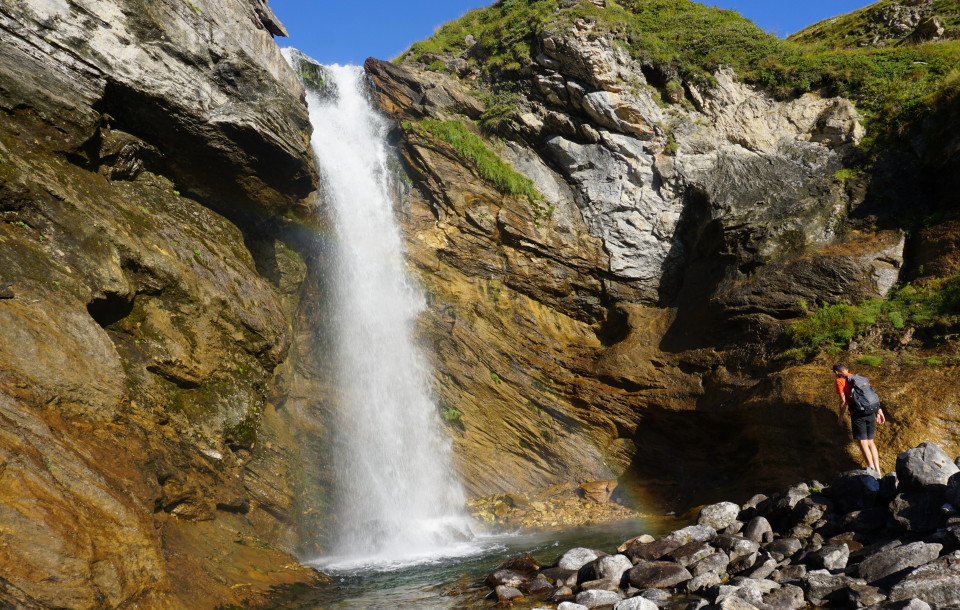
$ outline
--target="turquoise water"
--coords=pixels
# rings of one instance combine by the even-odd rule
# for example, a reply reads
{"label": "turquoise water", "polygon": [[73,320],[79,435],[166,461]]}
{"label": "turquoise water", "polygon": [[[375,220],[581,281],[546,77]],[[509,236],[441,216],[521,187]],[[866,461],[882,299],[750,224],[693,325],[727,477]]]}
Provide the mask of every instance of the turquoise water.
{"label": "turquoise water", "polygon": [[[493,608],[495,603],[484,598],[491,592],[482,582],[486,575],[506,559],[528,551],[544,566],[552,564],[567,549],[579,546],[594,548],[613,553],[622,542],[645,533],[658,536],[688,524],[667,517],[658,517],[581,528],[485,537],[475,542],[473,554],[408,565],[396,565],[388,569],[358,566],[337,570],[324,570],[332,579],[331,584],[316,588],[292,590],[279,597],[271,609],[350,609],[381,610],[414,608],[428,610],[451,610]],[[519,602],[510,607],[520,610],[538,605],[534,599],[527,603]]]}

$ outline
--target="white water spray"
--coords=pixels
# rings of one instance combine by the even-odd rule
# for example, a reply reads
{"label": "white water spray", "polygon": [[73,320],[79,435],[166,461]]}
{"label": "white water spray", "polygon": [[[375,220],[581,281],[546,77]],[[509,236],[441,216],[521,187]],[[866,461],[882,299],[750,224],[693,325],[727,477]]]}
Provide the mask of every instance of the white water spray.
{"label": "white water spray", "polygon": [[[335,294],[327,325],[335,334],[341,419],[335,423],[337,439],[336,461],[339,512],[336,557],[319,560],[329,567],[371,564],[388,565],[403,564],[470,552],[470,526],[464,511],[464,494],[451,469],[449,445],[441,432],[437,410],[431,399],[429,371],[413,340],[414,321],[425,306],[424,298],[406,276],[400,230],[394,215],[385,120],[373,110],[361,68],[353,66],[332,66],[323,68],[337,92],[322,99],[308,93],[310,116],[314,131],[312,140],[330,213],[337,232],[331,287]],[[298,60],[286,49],[287,60],[294,64]]]}

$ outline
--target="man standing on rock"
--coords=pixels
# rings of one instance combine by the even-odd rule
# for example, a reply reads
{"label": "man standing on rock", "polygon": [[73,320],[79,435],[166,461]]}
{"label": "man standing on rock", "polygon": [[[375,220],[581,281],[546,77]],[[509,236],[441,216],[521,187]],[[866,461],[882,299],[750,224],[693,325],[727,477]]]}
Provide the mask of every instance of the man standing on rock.
{"label": "man standing on rock", "polygon": [[854,440],[857,440],[861,451],[867,463],[867,469],[873,468],[879,476],[881,473],[878,452],[875,442],[875,436],[876,424],[881,424],[885,422],[885,416],[880,408],[874,413],[857,413],[851,409],[851,399],[852,385],[847,379],[852,375],[845,364],[838,363],[832,367],[836,377],[835,383],[840,399],[840,404],[838,412],[838,424],[844,426],[844,411],[846,410],[851,420],[851,427]]}

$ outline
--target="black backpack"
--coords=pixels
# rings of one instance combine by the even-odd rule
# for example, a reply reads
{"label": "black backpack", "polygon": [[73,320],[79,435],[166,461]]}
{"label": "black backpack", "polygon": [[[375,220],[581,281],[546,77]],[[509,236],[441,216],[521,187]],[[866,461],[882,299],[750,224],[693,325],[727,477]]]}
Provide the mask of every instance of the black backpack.
{"label": "black backpack", "polygon": [[850,386],[850,409],[853,413],[864,414],[872,414],[879,410],[880,406],[880,399],[878,395],[871,386],[869,381],[866,377],[859,375],[851,375],[846,377],[846,381]]}

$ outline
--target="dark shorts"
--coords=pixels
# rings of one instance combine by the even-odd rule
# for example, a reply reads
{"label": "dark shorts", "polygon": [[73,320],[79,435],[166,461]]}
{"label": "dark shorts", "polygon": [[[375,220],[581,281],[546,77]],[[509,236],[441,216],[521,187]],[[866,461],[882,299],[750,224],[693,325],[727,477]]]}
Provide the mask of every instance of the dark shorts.
{"label": "dark shorts", "polygon": [[865,415],[855,415],[851,416],[851,426],[854,440],[871,440],[875,438],[876,422],[876,413],[872,413]]}

